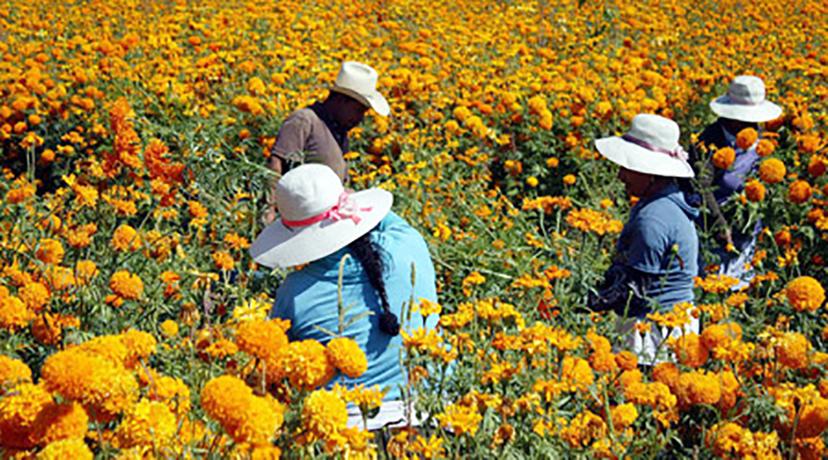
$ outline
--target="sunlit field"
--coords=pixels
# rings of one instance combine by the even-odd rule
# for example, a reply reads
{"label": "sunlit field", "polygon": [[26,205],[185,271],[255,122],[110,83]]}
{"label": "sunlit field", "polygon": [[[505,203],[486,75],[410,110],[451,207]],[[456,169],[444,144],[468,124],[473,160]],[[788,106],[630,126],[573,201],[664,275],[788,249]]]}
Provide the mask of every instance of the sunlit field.
{"label": "sunlit field", "polygon": [[[0,441],[2,459],[151,458],[457,458],[750,458],[823,459],[828,412],[828,317],[824,309],[828,251],[828,133],[828,4],[822,1],[539,1],[459,0],[293,1],[10,1],[0,12]],[[345,59],[373,65],[393,111],[387,119],[372,114],[350,135],[351,188],[381,187],[395,194],[394,210],[426,236],[437,273],[439,305],[413,298],[405,308],[441,315],[437,332],[403,321],[405,350],[400,358],[424,425],[392,431],[387,446],[367,430],[345,427],[347,402],[370,414],[382,400],[383,389],[327,385],[364,370],[365,354],[346,340],[289,342],[286,322],[266,319],[284,271],[257,266],[246,251],[263,227],[270,151],[283,118],[325,95]],[[600,158],[592,141],[624,132],[637,113],[658,113],[679,123],[685,149],[715,117],[707,105],[741,73],[760,76],[784,114],[757,132],[762,158],[741,196],[729,203],[741,229],[762,222],[750,287],[734,291],[736,280],[711,274],[696,279],[695,315],[703,330],[662,344],[675,353],[676,363],[639,367],[634,354],[620,350],[614,313],[590,313],[587,292],[600,282],[631,206],[613,164]],[[679,326],[691,320],[683,308],[649,316],[658,325]],[[700,232],[703,247],[711,247],[714,237]]]}

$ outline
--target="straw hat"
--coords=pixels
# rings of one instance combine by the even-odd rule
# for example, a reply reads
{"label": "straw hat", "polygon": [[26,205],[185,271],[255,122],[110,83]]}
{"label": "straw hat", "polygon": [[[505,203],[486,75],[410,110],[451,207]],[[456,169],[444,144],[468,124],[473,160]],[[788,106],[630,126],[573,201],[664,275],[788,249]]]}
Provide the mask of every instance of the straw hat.
{"label": "straw hat", "polygon": [[595,141],[596,148],[604,157],[625,168],[638,172],[660,176],[670,177],[689,178],[695,176],[692,168],[687,161],[687,154],[679,144],[680,131],[678,125],[673,121],[657,115],[649,114],[639,114],[634,117],[630,130],[625,135],[599,139]]}
{"label": "straw hat", "polygon": [[766,91],[763,80],[756,76],[736,76],[729,87],[727,94],[721,96],[710,102],[710,107],[712,111],[721,117],[746,122],[758,123],[765,122],[778,118],[782,113],[782,108],[772,102],[765,100]]}
{"label": "straw hat", "polygon": [[334,85],[330,90],[347,95],[357,100],[366,106],[370,107],[378,114],[382,116],[387,116],[390,112],[390,108],[386,99],[376,90],[376,86],[378,78],[377,72],[371,67],[362,63],[350,61],[345,61],[342,65]]}
{"label": "straw hat", "polygon": [[385,190],[373,189],[352,193],[346,192],[340,179],[330,167],[319,164],[305,164],[289,171],[277,183],[275,197],[281,218],[264,229],[251,246],[250,254],[257,263],[269,267],[288,267],[315,261],[336,252],[370,231],[389,213],[393,200],[393,195]]}

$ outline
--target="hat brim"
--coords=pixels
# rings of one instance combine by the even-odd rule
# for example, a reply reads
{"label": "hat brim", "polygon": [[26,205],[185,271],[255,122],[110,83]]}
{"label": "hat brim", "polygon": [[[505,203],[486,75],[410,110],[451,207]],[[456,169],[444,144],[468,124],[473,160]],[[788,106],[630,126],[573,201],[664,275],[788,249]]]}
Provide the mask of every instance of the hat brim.
{"label": "hat brim", "polygon": [[336,86],[332,86],[331,90],[339,93],[344,94],[357,100],[366,106],[370,107],[378,114],[384,117],[390,115],[390,107],[387,101],[383,95],[376,91],[366,94],[361,94],[349,89]]}
{"label": "hat brim", "polygon": [[335,221],[324,221],[300,228],[291,228],[284,225],[281,218],[265,228],[252,244],[249,251],[255,262],[270,268],[277,267],[285,268],[303,264],[317,260],[336,252],[370,231],[390,212],[393,202],[393,196],[390,192],[376,188],[354,193],[350,196],[358,208],[371,208],[360,213],[361,220],[356,224],[351,218]]}
{"label": "hat brim", "polygon": [[595,145],[600,154],[609,160],[625,168],[642,173],[665,177],[692,178],[695,174],[688,162],[679,158],[675,158],[663,153],[654,152],[638,145],[627,141],[620,137],[609,137],[596,140]]}
{"label": "hat brim", "polygon": [[781,107],[771,102],[766,100],[759,104],[753,105],[738,104],[734,102],[726,95],[712,100],[709,104],[712,111],[720,117],[751,123],[760,123],[770,121],[779,117],[783,111]]}

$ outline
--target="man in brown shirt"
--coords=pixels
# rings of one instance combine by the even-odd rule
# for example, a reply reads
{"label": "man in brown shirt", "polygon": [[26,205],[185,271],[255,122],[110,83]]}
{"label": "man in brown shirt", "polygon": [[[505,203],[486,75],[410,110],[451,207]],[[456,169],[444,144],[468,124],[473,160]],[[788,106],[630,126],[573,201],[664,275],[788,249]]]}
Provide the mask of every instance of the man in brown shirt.
{"label": "man in brown shirt", "polygon": [[[326,99],[294,112],[284,122],[278,134],[276,143],[273,148],[269,165],[279,176],[294,166],[305,163],[322,163],[332,168],[347,184],[348,166],[343,156],[348,150],[348,132],[362,122],[365,114],[370,107],[381,116],[387,116],[390,111],[387,101],[376,89],[378,75],[374,69],[364,64],[353,62],[344,62],[335,83]],[[271,183],[268,210],[264,219],[269,223],[276,216],[273,207],[273,190],[276,180]]]}

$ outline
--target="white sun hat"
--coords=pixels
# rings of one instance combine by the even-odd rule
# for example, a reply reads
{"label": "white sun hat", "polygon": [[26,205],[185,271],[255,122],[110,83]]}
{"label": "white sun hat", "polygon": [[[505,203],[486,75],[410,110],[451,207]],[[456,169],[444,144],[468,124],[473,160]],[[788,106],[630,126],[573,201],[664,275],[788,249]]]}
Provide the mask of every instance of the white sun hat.
{"label": "white sun hat", "polygon": [[394,198],[390,192],[375,188],[353,193],[346,192],[338,175],[330,167],[320,164],[305,164],[291,170],[283,176],[276,185],[275,196],[280,218],[262,231],[248,250],[256,262],[267,267],[290,267],[314,261],[334,253],[373,229],[390,211]]}
{"label": "white sun hat", "polygon": [[378,74],[372,67],[362,63],[350,61],[345,61],[342,65],[333,87],[330,90],[347,95],[370,107],[378,114],[382,116],[387,116],[390,112],[390,108],[387,101],[376,89]]}
{"label": "white sun hat", "polygon": [[598,139],[595,143],[596,148],[604,157],[621,166],[630,170],[658,176],[685,178],[694,177],[694,171],[687,161],[688,156],[679,143],[680,131],[678,125],[672,120],[653,114],[639,114],[634,117],[630,130],[625,135]]}
{"label": "white sun hat", "polygon": [[770,121],[779,117],[783,111],[781,107],[765,99],[766,92],[763,80],[755,76],[742,75],[734,78],[730,85],[726,94],[711,101],[709,105],[712,111],[721,117],[745,122],[758,123]]}

